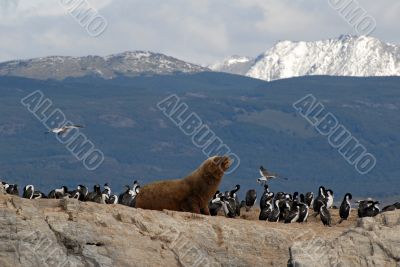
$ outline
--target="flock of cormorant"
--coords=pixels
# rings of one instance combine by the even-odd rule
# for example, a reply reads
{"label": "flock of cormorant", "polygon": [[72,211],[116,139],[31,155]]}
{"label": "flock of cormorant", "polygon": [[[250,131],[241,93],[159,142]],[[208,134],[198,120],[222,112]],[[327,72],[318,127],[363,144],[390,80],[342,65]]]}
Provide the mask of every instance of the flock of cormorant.
{"label": "flock of cormorant", "polygon": [[[281,192],[274,193],[269,190],[269,186],[264,179],[262,183],[265,188],[260,200],[260,209],[259,220],[273,222],[296,223],[306,223],[311,211],[315,211],[312,216],[319,216],[323,224],[327,226],[333,226],[330,209],[338,209],[334,204],[334,195],[332,189],[327,189],[323,186],[319,187],[318,194],[315,198],[313,192],[308,192],[300,195],[297,191],[292,194]],[[47,195],[39,191],[36,191],[33,185],[28,185],[23,188],[22,198],[33,199],[48,198],[53,199],[72,198],[82,201],[88,201],[103,204],[119,204],[131,207],[135,207],[135,201],[136,197],[140,192],[140,186],[136,180],[131,187],[127,185],[125,191],[118,195],[112,194],[111,187],[106,183],[103,187],[103,191],[98,184],[94,185],[93,191],[89,191],[88,187],[79,184],[76,189],[69,191],[66,186],[53,190]],[[234,218],[240,216],[243,207],[249,212],[256,204],[257,198],[257,194],[256,190],[252,189],[246,192],[245,200],[240,202],[238,196],[240,185],[236,185],[232,190],[224,192],[217,191],[209,203],[210,216],[214,216],[218,215],[220,211],[228,218]],[[400,203],[398,202],[385,208],[380,210],[378,201],[370,199],[358,201],[358,217],[373,217],[382,212],[400,209]],[[337,223],[339,224],[348,219],[352,210],[351,205],[352,195],[348,192],[344,197],[339,208],[340,219]],[[10,184],[3,181],[1,185],[8,194],[15,195],[19,195],[18,185],[14,184]]]}
{"label": "flock of cormorant", "polygon": [[[313,192],[309,192],[300,195],[297,191],[292,194],[281,192],[274,193],[270,191],[268,185],[264,182],[264,191],[260,200],[260,209],[259,220],[273,222],[296,223],[294,222],[302,223],[307,222],[310,212],[313,211],[312,217],[319,216],[323,224],[327,226],[333,226],[330,209],[339,209],[339,213],[340,219],[337,223],[339,224],[348,219],[352,210],[351,206],[352,194],[346,193],[339,208],[333,205],[334,201],[334,195],[332,189],[327,189],[323,186],[319,186],[318,194],[315,198]],[[257,197],[256,191],[254,189],[247,191],[245,200],[239,202],[237,194],[241,185],[236,185],[231,191],[221,192],[217,191],[209,205],[210,214],[214,216],[222,209],[226,217],[233,218],[240,215],[240,208],[245,206],[247,211],[255,205]],[[358,207],[358,217],[373,217],[382,212],[391,211],[396,209],[400,209],[400,202],[387,206],[381,210],[379,207],[379,202],[369,198],[368,199],[357,201]]]}
{"label": "flock of cormorant", "polygon": [[[89,191],[88,187],[82,185],[78,185],[76,189],[69,191],[66,186],[50,191],[47,195],[40,191],[36,191],[33,185],[26,185],[23,189],[22,197],[28,199],[39,199],[43,198],[54,199],[71,198],[76,199],[80,201],[85,201],[94,202],[102,204],[120,204],[132,207],[135,207],[135,201],[136,197],[140,190],[140,186],[136,180],[132,186],[126,185],[126,190],[122,193],[117,196],[117,195],[112,194],[111,187],[106,183],[101,191],[101,186],[97,184],[93,186],[93,191]],[[13,195],[19,195],[18,184],[10,184],[4,181],[0,183],[7,193]]]}

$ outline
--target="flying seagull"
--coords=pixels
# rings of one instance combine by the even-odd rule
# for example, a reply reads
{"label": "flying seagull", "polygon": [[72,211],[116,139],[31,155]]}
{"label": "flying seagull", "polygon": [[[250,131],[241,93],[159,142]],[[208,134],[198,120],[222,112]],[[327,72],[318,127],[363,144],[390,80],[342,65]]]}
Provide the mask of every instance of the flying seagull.
{"label": "flying seagull", "polygon": [[54,133],[58,135],[61,135],[73,129],[83,128],[85,126],[77,125],[66,125],[64,126],[59,128],[55,128],[51,129],[47,132],[45,132],[45,134],[52,133]]}
{"label": "flying seagull", "polygon": [[279,178],[286,180],[288,180],[287,178],[280,176],[277,174],[272,173],[270,172],[262,166],[261,165],[259,170],[262,177],[257,179],[257,182],[260,183],[265,183],[269,180]]}

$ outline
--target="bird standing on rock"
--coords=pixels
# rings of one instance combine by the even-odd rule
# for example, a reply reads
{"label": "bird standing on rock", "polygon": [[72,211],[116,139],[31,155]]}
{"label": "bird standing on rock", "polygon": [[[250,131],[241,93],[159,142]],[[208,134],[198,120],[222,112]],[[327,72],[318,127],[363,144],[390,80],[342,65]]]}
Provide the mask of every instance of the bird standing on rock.
{"label": "bird standing on rock", "polygon": [[332,208],[334,200],[334,195],[332,190],[331,189],[327,189],[329,190],[326,190],[326,206],[328,209]]}
{"label": "bird standing on rock", "polygon": [[102,193],[101,190],[101,188],[99,184],[95,184],[97,185],[94,185],[94,191],[89,193],[87,199],[87,201],[95,202],[98,203],[105,204],[105,198]]}
{"label": "bird standing on rock", "polygon": [[226,191],[225,194],[226,202],[227,200],[229,204],[229,208],[234,210],[236,216],[240,216],[240,209],[242,205],[241,204],[237,195],[237,193],[240,189],[241,188],[239,184],[238,184],[230,191]]}
{"label": "bird standing on rock", "polygon": [[23,192],[23,198],[30,199],[32,199],[34,195],[34,186],[32,185],[28,185],[24,187]]}
{"label": "bird standing on rock", "polygon": [[287,223],[294,223],[298,221],[299,217],[299,212],[300,210],[298,205],[294,205],[296,206],[294,207],[293,208],[287,215],[284,222]]}
{"label": "bird standing on rock", "polygon": [[[260,209],[262,210],[268,206],[266,205],[271,205],[271,201],[272,201],[274,197],[274,193],[273,192],[269,192],[269,190],[265,190],[260,200]],[[268,187],[267,184],[266,186]]]}
{"label": "bird standing on rock", "polygon": [[366,199],[368,200],[357,201],[358,205],[359,203],[358,212],[358,216],[359,218],[368,217],[374,217],[380,213],[380,209],[378,205],[379,205],[379,201],[375,201],[371,199]]}
{"label": "bird standing on rock", "polygon": [[325,202],[321,202],[320,205],[320,214],[321,220],[325,226],[331,226],[331,215],[327,207],[326,206]]}
{"label": "bird standing on rock", "polygon": [[118,204],[118,196],[116,195],[109,195],[111,196],[107,199],[106,200],[106,204]]}
{"label": "bird standing on rock", "polygon": [[314,214],[315,218],[320,212],[320,209],[322,205],[322,204],[326,203],[326,192],[325,187],[321,186],[319,188],[319,192],[317,197],[314,202],[313,206]]}
{"label": "bird standing on rock", "polygon": [[253,207],[256,202],[257,198],[257,194],[256,190],[252,189],[247,191],[245,201],[245,206],[247,213]]}
{"label": "bird standing on rock", "polygon": [[340,218],[339,224],[343,222],[343,220],[347,220],[350,214],[351,210],[351,205],[350,200],[352,200],[352,195],[349,193],[347,193],[344,197],[343,201],[342,202],[339,210],[339,214],[341,219]]}
{"label": "bird standing on rock", "polygon": [[214,195],[212,199],[209,203],[209,211],[211,216],[217,216],[217,215],[219,211],[222,207],[222,205],[220,201],[220,197],[224,194],[219,192],[221,191],[217,191]]}
{"label": "bird standing on rock", "polygon": [[34,191],[33,198],[31,199],[38,199],[47,198],[47,196],[43,193],[39,191]]}
{"label": "bird standing on rock", "polygon": [[86,201],[89,193],[89,190],[86,186],[82,185],[78,185],[77,190],[78,190],[80,194],[79,195],[79,200],[82,201]]}
{"label": "bird standing on rock", "polygon": [[280,213],[280,209],[279,204],[280,206],[280,200],[278,199],[276,200],[275,200],[274,204],[275,204],[271,213],[269,214],[268,219],[269,222],[277,222],[279,221]]}
{"label": "bird standing on rock", "polygon": [[55,189],[51,191],[48,195],[48,198],[56,199],[60,199],[64,197],[68,194],[68,188],[65,186],[61,186],[63,187],[59,189]]}
{"label": "bird standing on rock", "polygon": [[268,220],[268,218],[273,209],[273,207],[271,203],[267,202],[263,209],[261,209],[259,216],[259,220],[263,220],[264,221]]}
{"label": "bird standing on rock", "polygon": [[105,183],[104,185],[104,189],[102,193],[103,194],[105,194],[109,196],[111,195],[111,189],[109,185],[107,184],[109,183]]}
{"label": "bird standing on rock", "polygon": [[398,209],[400,209],[400,203],[398,202],[395,203],[391,205],[385,206],[382,210],[382,212],[392,211]]}
{"label": "bird standing on rock", "polygon": [[6,190],[6,193],[12,195],[19,195],[18,185],[16,184],[5,184],[4,186]]}
{"label": "bird standing on rock", "polygon": [[128,185],[126,185],[126,190],[124,193],[120,194],[118,202],[119,203],[126,206],[135,207],[136,201],[136,197],[139,193],[140,191],[140,186],[135,182],[133,188],[132,188]]}
{"label": "bird standing on rock", "polygon": [[309,206],[309,207],[313,207],[314,197],[314,193],[312,192],[307,192],[305,196],[305,202],[303,202]]}
{"label": "bird standing on rock", "polygon": [[300,203],[298,204],[299,206],[299,217],[298,221],[299,223],[303,223],[306,222],[309,214],[309,206],[305,203],[305,199],[303,194],[300,194]]}

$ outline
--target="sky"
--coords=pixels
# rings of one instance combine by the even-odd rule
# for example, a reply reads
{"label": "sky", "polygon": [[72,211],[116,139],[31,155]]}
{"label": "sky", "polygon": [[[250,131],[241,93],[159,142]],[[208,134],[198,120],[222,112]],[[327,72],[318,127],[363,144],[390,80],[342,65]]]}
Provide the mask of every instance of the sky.
{"label": "sky", "polygon": [[[162,53],[195,63],[207,65],[231,55],[242,55],[254,57],[264,52],[280,40],[307,41],[335,38],[343,34],[358,34],[353,26],[345,20],[334,7],[342,1],[351,1],[361,8],[376,21],[376,30],[370,35],[384,41],[396,44],[400,44],[400,29],[399,25],[400,1],[396,0],[375,1],[371,0],[308,0],[139,0],[0,0],[0,62],[17,59],[23,59],[53,55],[72,56],[105,55],[134,50],[146,50]],[[83,12],[87,6],[93,7],[94,14],[101,16],[97,21],[108,23],[105,29],[99,36],[90,36],[85,25],[81,26],[78,19],[70,12],[74,4],[81,4]]]}

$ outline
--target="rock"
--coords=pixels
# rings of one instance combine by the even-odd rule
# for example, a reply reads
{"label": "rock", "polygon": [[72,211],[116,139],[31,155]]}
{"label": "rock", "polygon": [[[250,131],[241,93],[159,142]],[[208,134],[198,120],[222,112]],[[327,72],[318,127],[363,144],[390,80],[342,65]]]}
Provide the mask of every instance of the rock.
{"label": "rock", "polygon": [[376,218],[370,217],[365,217],[360,219],[359,219],[357,223],[357,226],[364,229],[368,231],[372,231],[378,228],[377,223],[375,219]]}
{"label": "rock", "polygon": [[328,241],[324,240],[323,236],[315,239],[312,243],[308,242],[300,242],[296,244],[291,248],[292,260],[294,266],[387,266],[400,266],[400,211],[387,212],[380,214],[373,218],[367,217],[358,220],[357,227],[351,228],[338,237]]}
{"label": "rock", "polygon": [[[156,211],[136,209],[119,205],[102,205],[95,203],[82,202],[72,199],[48,199],[30,200],[8,195],[0,195],[0,267],[39,266],[169,266],[215,267],[220,266],[286,266],[290,257],[289,250],[291,246],[291,259],[295,266],[313,266],[308,254],[304,254],[306,248],[315,248],[321,252],[321,262],[333,265],[337,256],[344,260],[344,266],[354,266],[386,264],[395,264],[399,253],[398,232],[400,212],[389,212],[373,218],[378,227],[360,227],[373,222],[359,222],[357,227],[355,219],[329,228],[323,227],[319,219],[311,218],[307,224],[287,224],[262,222],[256,220],[228,219],[221,216],[214,217],[169,211]],[[249,218],[257,218],[258,211],[251,211],[255,214],[243,212]]]}
{"label": "rock", "polygon": [[2,183],[1,182],[0,180],[0,195],[2,195],[6,194],[6,192]]}

